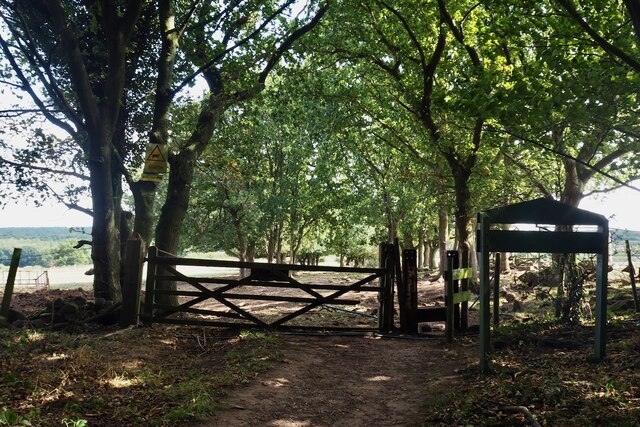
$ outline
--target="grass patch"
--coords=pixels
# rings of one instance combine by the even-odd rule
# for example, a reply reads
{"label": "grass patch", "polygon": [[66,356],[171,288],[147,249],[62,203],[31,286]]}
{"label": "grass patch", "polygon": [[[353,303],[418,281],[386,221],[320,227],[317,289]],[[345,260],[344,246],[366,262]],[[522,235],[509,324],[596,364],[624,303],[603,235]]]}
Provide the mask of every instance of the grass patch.
{"label": "grass patch", "polygon": [[77,426],[111,426],[116,425],[139,426],[161,426],[202,419],[210,416],[223,406],[227,390],[231,387],[248,381],[269,367],[270,363],[281,358],[278,336],[267,333],[251,331],[233,334],[220,330],[172,327],[156,327],[131,331],[106,338],[82,337],[59,333],[6,330],[0,330],[1,351],[6,356],[0,359],[0,370],[3,374],[0,384],[0,425]]}

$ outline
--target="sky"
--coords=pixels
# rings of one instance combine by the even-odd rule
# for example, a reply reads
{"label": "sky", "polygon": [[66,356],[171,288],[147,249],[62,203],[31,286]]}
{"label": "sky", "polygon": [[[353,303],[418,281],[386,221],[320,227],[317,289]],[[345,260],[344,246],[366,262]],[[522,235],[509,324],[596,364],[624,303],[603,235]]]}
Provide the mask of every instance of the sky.
{"label": "sky", "polygon": [[[91,218],[84,214],[68,209],[61,204],[47,203],[42,207],[36,208],[17,199],[0,210],[0,228],[5,227],[84,227],[91,226]],[[623,188],[610,193],[596,197],[589,197],[581,203],[580,208],[602,214],[610,220],[610,228],[626,229],[640,232],[640,191]],[[640,187],[640,181],[636,181],[633,186]]]}

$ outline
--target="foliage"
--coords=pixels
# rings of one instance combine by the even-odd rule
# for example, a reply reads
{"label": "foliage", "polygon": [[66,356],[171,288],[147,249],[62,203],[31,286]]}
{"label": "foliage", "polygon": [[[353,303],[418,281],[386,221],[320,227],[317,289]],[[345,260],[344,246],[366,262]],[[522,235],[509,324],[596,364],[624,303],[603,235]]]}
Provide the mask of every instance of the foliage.
{"label": "foliage", "polygon": [[[72,248],[78,240],[72,240],[75,230],[61,227],[35,228],[8,228],[0,229],[0,265],[9,266],[14,248],[22,248],[20,267],[37,266],[48,267],[53,266],[86,265],[91,263],[89,250],[85,247],[77,249]],[[79,238],[83,238],[83,234],[78,234]]]}

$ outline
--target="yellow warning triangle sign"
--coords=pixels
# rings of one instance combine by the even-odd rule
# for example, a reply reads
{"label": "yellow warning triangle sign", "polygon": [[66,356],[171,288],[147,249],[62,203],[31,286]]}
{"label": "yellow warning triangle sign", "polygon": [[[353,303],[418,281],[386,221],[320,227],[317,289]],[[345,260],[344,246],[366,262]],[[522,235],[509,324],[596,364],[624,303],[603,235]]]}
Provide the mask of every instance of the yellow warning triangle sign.
{"label": "yellow warning triangle sign", "polygon": [[143,181],[153,181],[157,182],[161,181],[163,175],[167,170],[167,160],[166,162],[168,151],[166,145],[148,144],[145,154],[146,161],[145,162],[143,172],[141,179]]}
{"label": "yellow warning triangle sign", "polygon": [[155,145],[151,151],[147,158],[147,161],[155,161],[166,162],[166,160],[159,146]]}

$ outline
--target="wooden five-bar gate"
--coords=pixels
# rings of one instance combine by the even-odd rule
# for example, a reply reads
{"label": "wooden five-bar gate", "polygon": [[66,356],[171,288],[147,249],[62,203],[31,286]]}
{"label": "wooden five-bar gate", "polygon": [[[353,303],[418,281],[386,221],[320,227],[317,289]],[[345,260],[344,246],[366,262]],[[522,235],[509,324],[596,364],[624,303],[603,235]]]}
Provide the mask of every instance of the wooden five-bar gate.
{"label": "wooden five-bar gate", "polygon": [[[393,328],[393,273],[394,269],[393,254],[388,245],[380,245],[380,268],[360,268],[241,262],[160,256],[156,247],[149,248],[148,257],[145,302],[141,318],[145,324],[162,323],[228,327],[257,327],[273,329],[328,330],[376,330],[387,332]],[[366,293],[378,293],[379,306],[377,327],[342,327],[330,325],[296,325],[292,321],[315,309],[327,306],[354,306],[361,302],[356,296]],[[365,276],[347,284],[329,284],[305,283],[291,272],[329,272],[343,274],[356,274]],[[240,278],[209,275],[205,277],[193,277],[179,271],[180,266],[242,269],[250,272],[246,277]],[[271,313],[267,320],[248,309],[240,301],[257,301],[286,304],[295,308],[287,313]],[[160,303],[163,296],[182,297],[178,306]],[[198,304],[212,300],[222,309],[198,308]],[[174,289],[167,289],[159,284],[167,281],[181,283]],[[277,290],[289,290],[284,293]]]}

